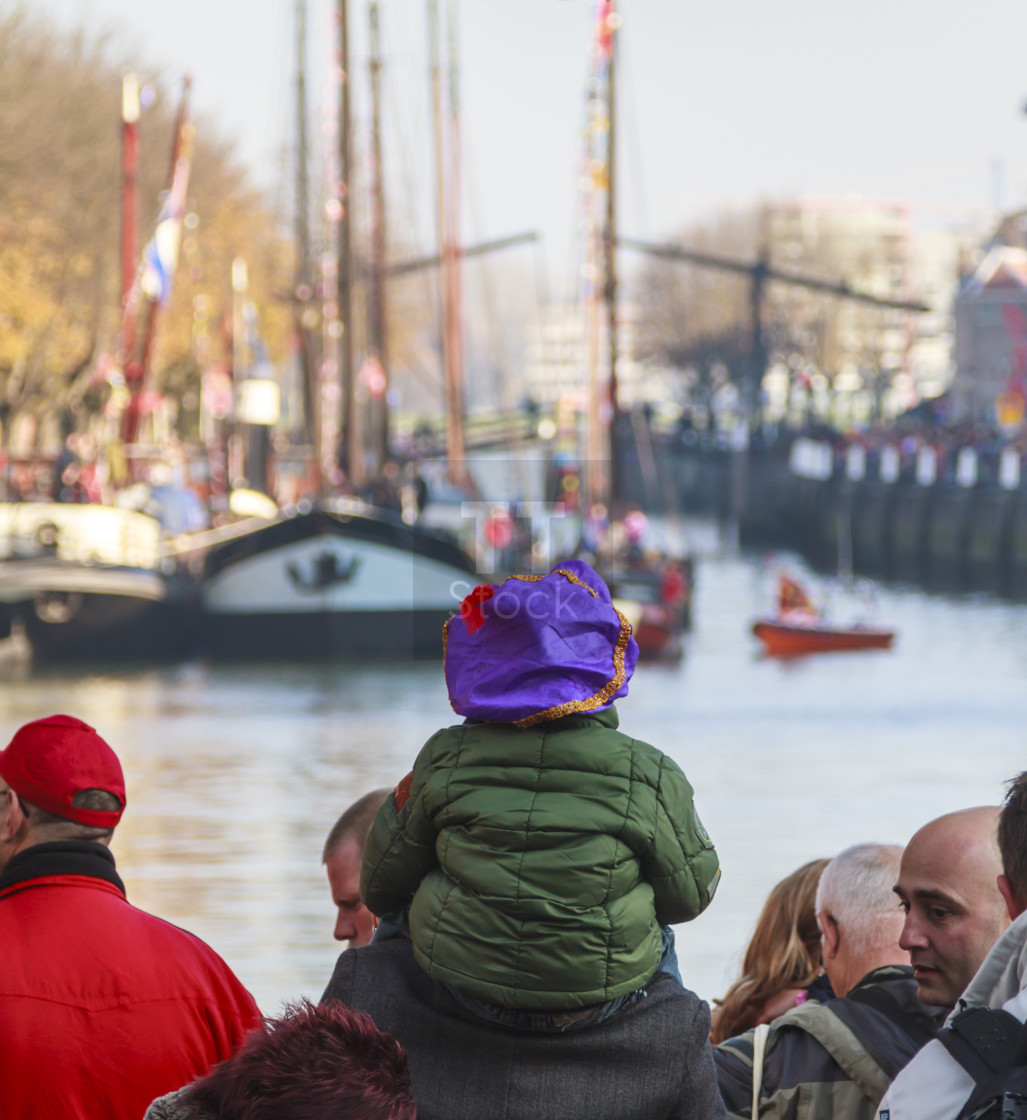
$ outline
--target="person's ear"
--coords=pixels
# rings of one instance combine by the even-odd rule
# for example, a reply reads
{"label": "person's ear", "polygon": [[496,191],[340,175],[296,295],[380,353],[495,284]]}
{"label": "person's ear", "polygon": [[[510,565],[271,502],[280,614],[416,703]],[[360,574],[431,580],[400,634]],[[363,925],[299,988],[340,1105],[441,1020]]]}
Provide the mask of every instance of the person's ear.
{"label": "person's ear", "polygon": [[19,835],[26,819],[18,798],[12,789],[8,788],[2,794],[7,800],[7,812],[0,819],[0,841],[9,842]]}
{"label": "person's ear", "polygon": [[841,936],[837,921],[826,909],[817,913],[817,920],[821,930],[823,954],[825,962],[836,957],[839,951]]}
{"label": "person's ear", "polygon": [[1027,910],[1027,903],[1018,896],[1006,875],[1000,873],[997,878],[997,887],[1003,898],[1011,921],[1015,920],[1020,914]]}

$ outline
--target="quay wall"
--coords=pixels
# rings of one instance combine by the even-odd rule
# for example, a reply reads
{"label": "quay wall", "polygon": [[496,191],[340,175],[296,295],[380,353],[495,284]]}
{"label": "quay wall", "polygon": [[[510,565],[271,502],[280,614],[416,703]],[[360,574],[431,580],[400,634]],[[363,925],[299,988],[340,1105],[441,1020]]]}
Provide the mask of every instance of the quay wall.
{"label": "quay wall", "polygon": [[981,590],[1027,601],[1027,470],[1010,454],[1001,466],[960,459],[960,471],[942,463],[920,479],[910,464],[884,470],[885,456],[871,458],[854,470],[845,453],[825,443],[817,449],[807,440],[805,463],[792,445],[748,449],[663,447],[659,457],[670,484],[654,495],[646,486],[632,454],[626,454],[621,468],[627,498],[653,511],[711,515],[736,522],[742,547],[793,549],[815,568],[828,572],[850,569],[857,575],[907,582],[933,590]]}

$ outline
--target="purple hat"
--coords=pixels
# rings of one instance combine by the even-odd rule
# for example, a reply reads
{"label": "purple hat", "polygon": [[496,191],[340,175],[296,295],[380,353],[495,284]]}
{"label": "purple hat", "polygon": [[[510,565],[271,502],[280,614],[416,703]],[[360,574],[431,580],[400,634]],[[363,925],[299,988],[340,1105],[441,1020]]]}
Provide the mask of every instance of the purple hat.
{"label": "purple hat", "polygon": [[544,576],[515,574],[497,585],[479,585],[464,599],[459,613],[444,624],[444,667],[451,705],[459,715],[486,722],[508,722],[525,727],[573,713],[594,713],[609,707],[616,698],[626,695],[639,652],[629,622],[612,604],[610,593],[601,578],[584,561],[568,559]]}

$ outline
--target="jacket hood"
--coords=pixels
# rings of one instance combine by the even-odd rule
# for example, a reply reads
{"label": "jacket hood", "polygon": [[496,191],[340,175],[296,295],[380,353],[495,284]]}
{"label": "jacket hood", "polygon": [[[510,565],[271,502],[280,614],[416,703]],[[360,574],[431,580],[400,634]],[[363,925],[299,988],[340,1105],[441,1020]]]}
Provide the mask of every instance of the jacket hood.
{"label": "jacket hood", "polygon": [[1000,1008],[1027,988],[1027,911],[1017,917],[995,944],[959,1001],[953,1015],[967,1006]]}

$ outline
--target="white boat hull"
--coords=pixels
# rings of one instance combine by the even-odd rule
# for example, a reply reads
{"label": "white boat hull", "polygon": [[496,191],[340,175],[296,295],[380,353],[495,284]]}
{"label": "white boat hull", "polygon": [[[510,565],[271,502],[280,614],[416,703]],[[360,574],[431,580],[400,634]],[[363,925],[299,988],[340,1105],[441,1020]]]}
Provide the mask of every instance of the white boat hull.
{"label": "white boat hull", "polygon": [[210,652],[255,657],[381,656],[412,657],[439,655],[442,625],[476,581],[471,561],[456,545],[372,510],[345,503],[324,503],[309,511],[282,518],[208,553],[202,592],[204,644]]}

